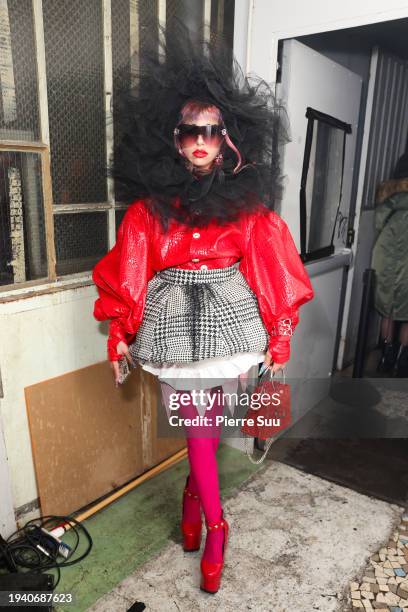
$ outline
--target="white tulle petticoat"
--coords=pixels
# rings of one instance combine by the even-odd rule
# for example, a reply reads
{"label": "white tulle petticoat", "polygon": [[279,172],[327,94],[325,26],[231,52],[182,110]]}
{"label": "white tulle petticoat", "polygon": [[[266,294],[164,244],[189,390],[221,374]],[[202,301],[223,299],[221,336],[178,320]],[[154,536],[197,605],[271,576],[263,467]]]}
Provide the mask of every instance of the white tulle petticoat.
{"label": "white tulle petticoat", "polygon": [[[212,387],[222,385],[224,393],[232,394],[232,400],[228,407],[232,416],[235,409],[234,394],[237,393],[239,382],[244,392],[247,385],[247,378],[257,377],[257,366],[264,361],[265,353],[260,351],[256,352],[237,353],[231,356],[210,358],[190,363],[162,363],[140,362],[142,368],[158,377],[161,384],[162,395],[168,418],[171,413],[169,406],[169,395],[175,390],[184,390],[203,389],[208,390]],[[207,407],[206,394],[204,394],[204,403],[195,402],[198,413],[203,416]]]}

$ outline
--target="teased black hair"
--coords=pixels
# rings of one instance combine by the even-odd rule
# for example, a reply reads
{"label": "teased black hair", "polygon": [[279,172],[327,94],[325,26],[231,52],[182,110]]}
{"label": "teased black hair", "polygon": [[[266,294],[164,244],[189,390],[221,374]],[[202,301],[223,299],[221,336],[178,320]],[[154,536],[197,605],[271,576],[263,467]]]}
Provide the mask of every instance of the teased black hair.
{"label": "teased black hair", "polygon": [[[144,197],[148,205],[159,217],[165,229],[171,217],[190,226],[204,226],[213,219],[222,224],[236,219],[242,211],[252,210],[260,205],[273,209],[282,192],[278,147],[288,141],[287,116],[284,107],[277,103],[270,85],[258,76],[246,76],[224,41],[220,37],[214,45],[203,40],[198,43],[192,40],[187,28],[178,19],[174,19],[172,26],[166,30],[160,26],[158,48],[153,44],[147,47],[157,50],[131,57],[129,65],[124,67],[113,102],[112,112],[115,124],[115,132],[120,134],[114,145],[114,154],[106,172],[115,179],[116,198],[126,203]],[[223,149],[224,161],[222,167],[215,167],[210,173],[199,175],[188,170],[182,157],[174,146],[173,131],[180,118],[180,110],[185,102],[193,99],[215,105],[221,112],[230,138],[242,156],[242,167],[236,174],[232,173],[238,158],[228,146]],[[174,204],[178,195],[178,205]]]}

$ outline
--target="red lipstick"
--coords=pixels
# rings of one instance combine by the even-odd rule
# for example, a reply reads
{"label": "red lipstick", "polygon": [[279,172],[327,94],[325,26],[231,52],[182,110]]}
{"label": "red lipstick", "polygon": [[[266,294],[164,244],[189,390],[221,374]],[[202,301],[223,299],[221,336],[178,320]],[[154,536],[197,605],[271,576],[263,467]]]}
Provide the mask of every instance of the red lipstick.
{"label": "red lipstick", "polygon": [[194,156],[197,157],[201,158],[207,156],[207,152],[203,150],[195,150],[193,153]]}

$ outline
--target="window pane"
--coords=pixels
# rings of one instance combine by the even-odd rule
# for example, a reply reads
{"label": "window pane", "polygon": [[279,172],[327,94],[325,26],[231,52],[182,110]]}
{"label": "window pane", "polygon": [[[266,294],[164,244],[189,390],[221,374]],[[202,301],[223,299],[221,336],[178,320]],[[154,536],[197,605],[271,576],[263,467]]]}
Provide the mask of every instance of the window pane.
{"label": "window pane", "polygon": [[130,0],[116,0],[112,4],[112,59],[113,65],[114,91],[116,90],[115,82],[118,77],[121,68],[127,65],[129,61],[130,51]]}
{"label": "window pane", "polygon": [[112,5],[112,44],[113,78],[114,83],[113,92],[113,103],[119,86],[128,86],[130,82],[129,66],[131,54],[133,63],[136,59],[132,54],[136,51],[142,66],[132,64],[132,69],[136,71],[143,67],[143,57],[147,50],[157,51],[158,45],[158,20],[157,3],[150,0],[116,0]]}
{"label": "window pane", "polygon": [[84,213],[79,213],[54,214],[54,227],[57,267],[57,275],[63,275],[91,270],[96,263],[108,250],[107,212],[96,212]]}
{"label": "window pane", "polygon": [[225,39],[229,45],[231,49],[233,49],[234,29],[235,5],[235,0],[224,0],[223,21],[223,32]]}
{"label": "window pane", "polygon": [[336,220],[336,215],[340,197],[342,173],[342,155],[345,132],[315,119],[313,129],[313,136],[307,180],[306,191],[307,213],[307,252],[312,252],[331,244],[331,239]]}
{"label": "window pane", "polygon": [[33,29],[32,0],[0,0],[0,139],[33,141],[39,139],[39,127],[35,49]]}
{"label": "window pane", "polygon": [[[113,76],[113,96],[112,101],[114,105],[119,88],[124,85],[128,86],[130,81],[129,67],[130,49],[130,0],[117,0],[112,5],[112,54]],[[116,120],[113,127],[115,140],[120,138],[119,125]],[[136,11],[135,1],[133,2],[132,11]],[[137,43],[137,36],[134,42]],[[120,199],[118,195],[115,199]]]}
{"label": "window pane", "polygon": [[181,20],[190,30],[192,37],[200,39],[203,35],[204,15],[204,2],[201,0],[169,0],[166,4],[166,23],[169,30],[171,32],[173,16],[174,17]]}
{"label": "window pane", "polygon": [[55,204],[93,202],[106,202],[106,179],[104,170],[106,152],[104,96],[103,16],[101,0],[70,0],[70,2],[57,2],[53,0],[43,0],[43,6],[50,133],[53,197]]}
{"label": "window pane", "polygon": [[139,40],[141,61],[143,65],[143,57],[144,53],[158,50],[158,3],[152,2],[149,0],[139,0],[138,4],[139,13],[138,17],[139,25]]}
{"label": "window pane", "polygon": [[5,151],[0,151],[0,285],[22,282],[47,277],[47,269],[43,200],[41,186],[41,161],[39,155],[31,153],[20,153]]}
{"label": "window pane", "polygon": [[[158,22],[157,3],[150,0],[119,0],[112,3],[112,49],[113,71],[113,106],[115,104],[119,87],[130,86],[130,59],[132,54],[132,71],[136,72],[143,67],[143,61],[144,55],[149,48],[158,49]],[[115,181],[115,200],[120,202],[123,198],[120,184]],[[114,128],[114,135],[115,141],[120,141],[122,137],[119,124],[115,121]],[[135,64],[134,52],[138,52],[138,56],[141,66]]]}

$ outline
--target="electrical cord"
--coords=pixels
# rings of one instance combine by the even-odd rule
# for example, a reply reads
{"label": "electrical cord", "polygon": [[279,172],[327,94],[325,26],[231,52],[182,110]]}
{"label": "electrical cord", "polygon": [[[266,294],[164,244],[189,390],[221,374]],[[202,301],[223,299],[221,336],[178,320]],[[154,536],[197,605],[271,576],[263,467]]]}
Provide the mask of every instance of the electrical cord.
{"label": "electrical cord", "polygon": [[[93,540],[84,525],[71,516],[55,515],[47,515],[28,521],[24,526],[13,533],[7,539],[0,542],[0,552],[5,559],[8,568],[12,573],[20,572],[20,568],[24,568],[34,573],[38,573],[53,569],[57,569],[57,581],[54,586],[54,590],[60,582],[62,568],[76,564],[89,555],[93,545]],[[66,533],[66,525],[70,525],[70,530],[75,536],[75,543],[71,546],[70,558],[60,561],[57,541],[53,551],[50,546],[50,541],[42,531],[41,527],[50,531],[58,527],[63,527]],[[84,533],[88,544],[87,549],[77,558],[72,558],[78,548],[80,541],[80,530]]]}

